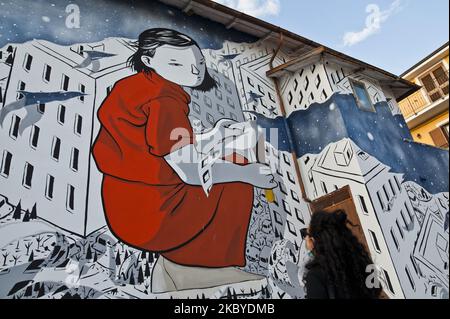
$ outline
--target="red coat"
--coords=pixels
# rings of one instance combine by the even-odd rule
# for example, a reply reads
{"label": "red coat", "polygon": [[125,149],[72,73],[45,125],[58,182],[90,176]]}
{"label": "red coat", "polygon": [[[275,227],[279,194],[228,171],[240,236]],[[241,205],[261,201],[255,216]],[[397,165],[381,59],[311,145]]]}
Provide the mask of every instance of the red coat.
{"label": "red coat", "polygon": [[[162,253],[165,257],[174,262],[185,265],[211,267],[244,266],[246,238],[253,204],[253,186],[242,183],[234,183],[215,185],[208,198],[201,187],[188,185],[183,182],[164,159],[166,155],[181,147],[194,143],[193,132],[188,118],[190,97],[181,87],[166,80],[155,73],[146,73],[142,72],[119,81],[101,106],[98,115],[102,127],[93,148],[93,155],[99,169],[104,175],[102,190],[103,205],[108,223],[113,233],[124,242],[139,249]],[[184,133],[176,140],[171,140],[170,135],[174,128],[182,128]]]}

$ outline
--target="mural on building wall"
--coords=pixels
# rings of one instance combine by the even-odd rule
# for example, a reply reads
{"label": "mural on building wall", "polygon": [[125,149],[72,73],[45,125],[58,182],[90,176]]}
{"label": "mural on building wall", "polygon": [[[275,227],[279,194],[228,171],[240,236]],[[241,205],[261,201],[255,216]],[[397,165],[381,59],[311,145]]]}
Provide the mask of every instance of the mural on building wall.
{"label": "mural on building wall", "polygon": [[[188,15],[154,1],[150,9],[147,1],[97,1],[94,5],[83,0],[76,3],[17,2],[0,4],[4,15],[0,24],[0,221],[0,298],[304,298],[303,266],[308,258],[299,231],[309,224],[310,208],[303,198],[294,163],[299,162],[308,198],[315,199],[349,184],[373,258],[380,267],[383,286],[390,298],[448,298],[448,175],[448,152],[426,147],[427,161],[423,161],[425,146],[413,143],[396,104],[375,80],[353,76],[335,64],[314,64],[282,79],[281,92],[289,114],[283,119],[273,81],[267,77],[275,47],[209,21]],[[365,112],[357,106],[351,87],[351,79],[365,83],[376,112]],[[28,4],[43,15],[30,16],[27,26],[16,22],[28,13]],[[290,57],[282,51],[273,62],[280,65]],[[276,137],[264,129],[277,128]],[[271,188],[274,196],[266,196]]]}

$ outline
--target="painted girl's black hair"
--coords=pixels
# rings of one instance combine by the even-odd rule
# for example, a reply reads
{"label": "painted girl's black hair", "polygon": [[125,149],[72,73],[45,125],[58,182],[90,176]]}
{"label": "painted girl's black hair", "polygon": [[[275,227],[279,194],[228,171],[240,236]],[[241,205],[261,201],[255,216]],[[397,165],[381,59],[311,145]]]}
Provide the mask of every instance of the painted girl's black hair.
{"label": "painted girl's black hair", "polygon": [[333,213],[321,212],[313,213],[309,228],[309,233],[314,239],[313,260],[307,265],[307,269],[313,268],[317,264],[327,276],[328,281],[333,288],[340,292],[340,298],[351,299],[376,299],[380,297],[381,292],[381,288],[370,288],[366,286],[366,281],[367,275],[366,270],[367,266],[373,264],[371,257],[364,247],[353,234],[348,226],[352,225],[348,220],[347,215],[343,210],[339,210]]}
{"label": "painted girl's black hair", "polygon": [[[138,50],[127,60],[127,65],[137,72],[145,72],[154,71],[143,63],[141,59],[144,56],[155,57],[156,49],[164,45],[169,45],[177,47],[188,47],[194,45],[199,47],[198,43],[190,37],[175,30],[162,28],[153,28],[145,31],[140,34],[138,41],[132,42],[132,46]],[[193,89],[199,90],[204,92],[209,91],[217,87],[217,83],[206,69],[205,78],[201,85]]]}

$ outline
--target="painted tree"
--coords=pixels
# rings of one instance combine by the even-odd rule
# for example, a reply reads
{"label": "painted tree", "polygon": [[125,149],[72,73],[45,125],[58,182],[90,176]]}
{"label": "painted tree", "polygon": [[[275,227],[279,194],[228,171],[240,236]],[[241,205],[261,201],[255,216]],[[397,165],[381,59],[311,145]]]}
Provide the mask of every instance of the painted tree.
{"label": "painted tree", "polygon": [[139,267],[138,270],[138,276],[137,280],[138,284],[143,284],[145,280],[143,270],[142,272],[142,267]]}
{"label": "painted tree", "polygon": [[6,252],[2,253],[2,255],[4,258],[3,266],[6,266],[7,259],[9,255],[9,252],[8,251],[4,251]]}
{"label": "painted tree", "polygon": [[31,251],[31,255],[30,253],[28,261],[30,262],[34,261],[34,251]]}
{"label": "painted tree", "polygon": [[151,264],[155,263],[154,262],[154,254],[150,252],[149,251],[148,258],[148,262]]}
{"label": "painted tree", "polygon": [[19,200],[19,202],[15,208],[14,210],[13,217],[16,221],[17,220],[21,219],[21,213],[22,209],[21,207],[21,203]]}
{"label": "painted tree", "polygon": [[37,249],[39,249],[40,245],[41,241],[42,243],[43,237],[40,235],[39,235],[34,239],[36,239],[37,245]]}
{"label": "painted tree", "polygon": [[122,262],[121,261],[120,252],[118,249],[115,260],[116,266],[120,266]]}
{"label": "painted tree", "polygon": [[37,207],[36,203],[35,203],[31,211],[30,218],[32,220],[36,220],[37,218]]}
{"label": "painted tree", "polygon": [[26,212],[23,219],[23,222],[29,222],[30,220],[30,214],[29,210],[26,210]]}
{"label": "painted tree", "polygon": [[12,257],[14,261],[14,266],[16,266],[19,258],[20,258],[20,255],[12,255]]}
{"label": "painted tree", "polygon": [[134,272],[132,271],[131,271],[129,279],[129,284],[131,285],[135,285],[136,283],[134,276]]}
{"label": "painted tree", "polygon": [[87,260],[91,260],[93,257],[92,250],[90,245],[89,244],[87,250],[86,254],[86,258]]}
{"label": "painted tree", "polygon": [[26,255],[29,255],[30,249],[32,245],[32,243],[30,240],[28,243],[27,241],[24,245],[26,249],[27,250]]}
{"label": "painted tree", "polygon": [[145,277],[147,277],[147,278],[151,276],[151,274],[150,265],[148,261],[145,266]]}

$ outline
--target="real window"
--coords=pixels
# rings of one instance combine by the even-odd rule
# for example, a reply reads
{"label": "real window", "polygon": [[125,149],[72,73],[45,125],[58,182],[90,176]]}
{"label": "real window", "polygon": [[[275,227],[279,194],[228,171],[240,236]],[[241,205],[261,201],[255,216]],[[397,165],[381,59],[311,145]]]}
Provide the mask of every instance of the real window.
{"label": "real window", "polygon": [[78,171],[79,165],[79,150],[76,148],[72,148],[71,158],[70,165],[71,169],[75,171]]}
{"label": "real window", "polygon": [[71,212],[74,211],[75,207],[75,187],[69,184],[67,186],[66,202],[66,206],[67,210]]}
{"label": "real window", "polygon": [[58,161],[60,156],[61,146],[61,141],[58,137],[54,137],[53,140],[51,154],[52,158]]}
{"label": "real window", "polygon": [[51,77],[52,67],[46,64],[44,65],[43,78],[45,82],[49,82],[51,79]]}
{"label": "real window", "polygon": [[65,123],[66,113],[66,107],[64,105],[60,105],[58,106],[57,119],[58,123],[63,124]]}
{"label": "real window", "polygon": [[25,56],[24,62],[23,66],[26,71],[30,71],[33,59],[33,57],[29,54],[27,53]]}
{"label": "real window", "polygon": [[351,79],[351,83],[356,101],[359,108],[364,111],[375,112],[375,109],[373,105],[368,92],[364,83],[358,81],[352,80]]}
{"label": "real window", "polygon": [[427,92],[431,102],[435,102],[449,94],[449,80],[448,71],[441,65],[436,68],[431,72],[420,79]]}
{"label": "real window", "polygon": [[4,150],[3,153],[2,161],[1,170],[0,172],[2,176],[7,177],[9,176],[12,162],[12,154],[6,150]]}
{"label": "real window", "polygon": [[33,125],[31,130],[30,137],[30,145],[32,148],[36,148],[38,145],[39,137],[40,133],[40,129],[38,126],[34,125]]}
{"label": "real window", "polygon": [[46,182],[45,195],[48,199],[52,200],[54,195],[54,190],[55,178],[51,175],[47,175]]}
{"label": "real window", "polygon": [[15,115],[12,118],[12,120],[10,130],[10,137],[14,139],[17,139],[19,131],[21,119],[19,116]]}
{"label": "real window", "polygon": [[76,114],[75,119],[74,126],[74,130],[75,134],[80,135],[82,134],[82,130],[83,120],[82,116],[78,114]]}
{"label": "real window", "polygon": [[24,187],[29,188],[31,188],[32,184],[33,173],[34,171],[34,166],[27,162],[25,165],[22,183]]}

